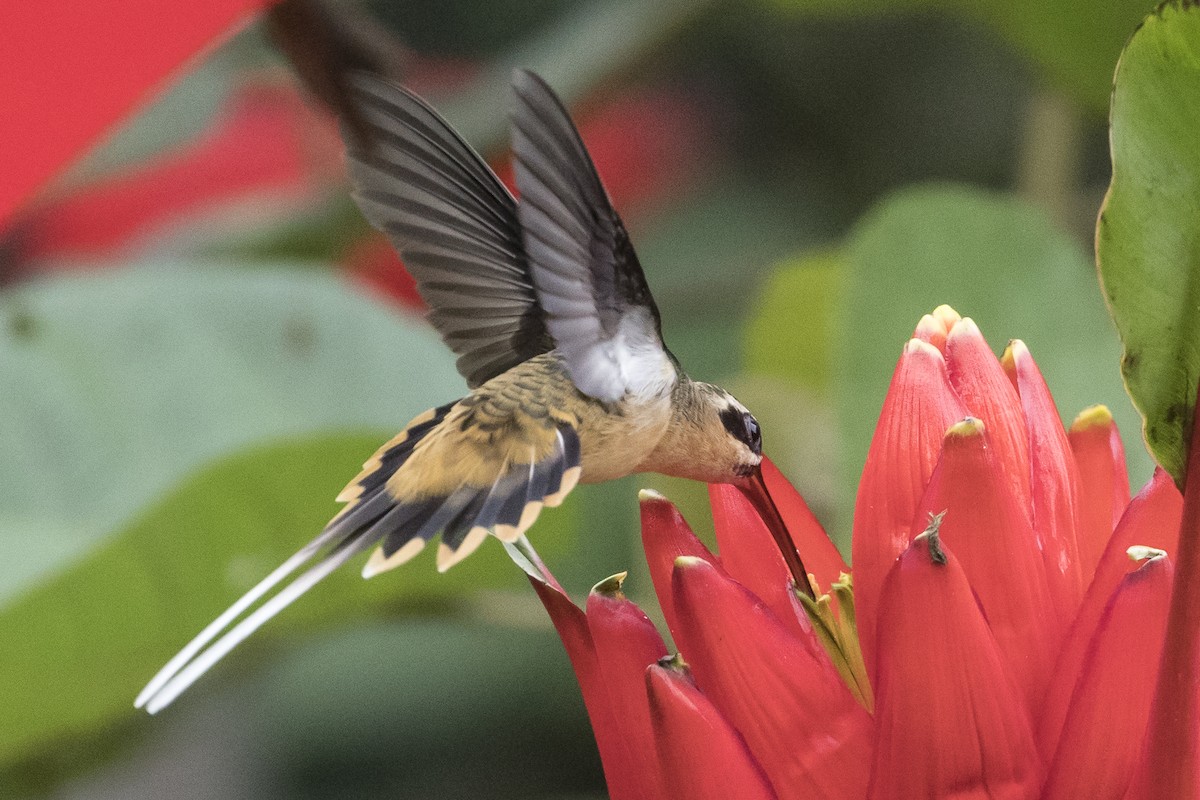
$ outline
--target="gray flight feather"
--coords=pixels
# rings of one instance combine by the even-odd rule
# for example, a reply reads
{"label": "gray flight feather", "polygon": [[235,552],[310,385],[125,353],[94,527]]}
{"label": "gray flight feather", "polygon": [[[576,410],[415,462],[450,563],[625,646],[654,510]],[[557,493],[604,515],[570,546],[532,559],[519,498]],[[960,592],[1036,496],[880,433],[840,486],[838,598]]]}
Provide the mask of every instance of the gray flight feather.
{"label": "gray flight feather", "polygon": [[353,94],[375,146],[364,150],[348,139],[349,167],[359,205],[371,224],[387,234],[404,260],[430,308],[429,319],[458,357],[457,368],[472,388],[553,346],[546,329],[528,268],[514,199],[476,152],[424,101],[403,89],[364,73],[353,77]]}
{"label": "gray flight feather", "polygon": [[662,344],[660,318],[642,270],[625,229],[565,108],[545,82],[529,71],[517,70],[512,77],[517,104],[511,118],[515,176],[521,199],[518,212],[534,286],[545,315],[545,325],[563,356],[573,381],[583,393],[607,401],[616,401],[630,391],[637,391],[646,374],[661,372],[660,366],[669,356]]}

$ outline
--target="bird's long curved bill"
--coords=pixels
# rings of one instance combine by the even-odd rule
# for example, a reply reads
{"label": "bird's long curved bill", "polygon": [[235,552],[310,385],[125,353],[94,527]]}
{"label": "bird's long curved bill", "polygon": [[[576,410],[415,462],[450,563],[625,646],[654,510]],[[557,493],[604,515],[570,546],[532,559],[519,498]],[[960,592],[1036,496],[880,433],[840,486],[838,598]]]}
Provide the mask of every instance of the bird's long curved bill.
{"label": "bird's long curved bill", "polygon": [[767,487],[760,468],[756,468],[752,474],[742,481],[735,484],[753,505],[770,532],[792,575],[795,585],[799,591],[814,599],[813,591],[804,564],[787,527]]}
{"label": "bird's long curved bill", "polygon": [[339,542],[307,570],[235,625],[235,621],[282,581],[315,558],[332,536],[323,535],[301,549],[266,577],[205,628],[159,671],[135,699],[135,706],[153,714],[168,705],[226,654],[270,619],[314,585],[347,561],[373,543],[373,539],[351,538]]}

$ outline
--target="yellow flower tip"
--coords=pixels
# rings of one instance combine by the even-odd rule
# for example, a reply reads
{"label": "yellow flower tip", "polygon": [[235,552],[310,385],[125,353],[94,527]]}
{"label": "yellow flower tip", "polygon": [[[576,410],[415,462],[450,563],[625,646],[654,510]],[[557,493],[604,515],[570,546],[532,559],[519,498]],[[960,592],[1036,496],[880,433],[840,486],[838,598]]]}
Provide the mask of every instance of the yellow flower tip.
{"label": "yellow flower tip", "polygon": [[701,565],[707,563],[703,558],[692,556],[681,555],[676,558],[673,565],[677,569],[682,569],[693,568]]}
{"label": "yellow flower tip", "polygon": [[935,308],[931,315],[941,321],[942,325],[949,334],[955,327],[963,318],[954,308],[947,304],[943,304]]}
{"label": "yellow flower tip", "polygon": [[1140,562],[1145,560],[1163,558],[1167,556],[1167,552],[1160,549],[1142,545],[1136,545],[1128,548],[1126,552],[1128,557],[1135,562]]}
{"label": "yellow flower tip", "polygon": [[1107,406],[1100,404],[1087,407],[1077,415],[1070,427],[1070,432],[1075,433],[1096,427],[1103,427],[1107,428],[1113,426],[1113,418],[1111,412]]}
{"label": "yellow flower tip", "polygon": [[913,337],[929,343],[941,351],[944,347],[948,332],[943,320],[926,313],[919,321],[914,331]]}
{"label": "yellow flower tip", "polygon": [[594,594],[599,594],[611,598],[622,599],[624,596],[621,590],[624,582],[628,575],[627,571],[623,571],[601,581],[594,586],[591,591]]}
{"label": "yellow flower tip", "polygon": [[912,338],[906,345],[904,351],[905,355],[914,355],[921,353],[933,357],[944,360],[942,351],[932,344],[919,338]]}
{"label": "yellow flower tip", "polygon": [[940,333],[944,335],[949,332],[943,320],[930,314],[925,314],[919,321],[916,328],[917,331],[927,331],[931,333]]}
{"label": "yellow flower tip", "polygon": [[668,502],[668,500],[663,494],[653,489],[646,488],[639,490],[638,495],[639,502],[643,503],[652,502]]}
{"label": "yellow flower tip", "polygon": [[982,435],[984,431],[984,425],[983,421],[977,418],[968,416],[962,420],[952,425],[945,434],[946,438],[953,437],[966,437]]}
{"label": "yellow flower tip", "polygon": [[963,317],[954,324],[949,330],[948,339],[954,339],[965,336],[971,336],[982,337],[982,333],[976,323],[969,317]]}

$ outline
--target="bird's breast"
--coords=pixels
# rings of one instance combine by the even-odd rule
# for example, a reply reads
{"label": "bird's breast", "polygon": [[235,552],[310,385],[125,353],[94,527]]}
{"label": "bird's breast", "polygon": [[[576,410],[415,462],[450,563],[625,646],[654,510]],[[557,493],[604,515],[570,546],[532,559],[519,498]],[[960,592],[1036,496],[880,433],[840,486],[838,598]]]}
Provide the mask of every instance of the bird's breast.
{"label": "bird's breast", "polygon": [[613,404],[602,404],[591,401],[581,410],[579,430],[582,458],[582,481],[592,483],[602,482],[632,474],[656,447],[671,419],[670,395],[666,394],[660,397],[642,398],[635,401],[623,401]]}

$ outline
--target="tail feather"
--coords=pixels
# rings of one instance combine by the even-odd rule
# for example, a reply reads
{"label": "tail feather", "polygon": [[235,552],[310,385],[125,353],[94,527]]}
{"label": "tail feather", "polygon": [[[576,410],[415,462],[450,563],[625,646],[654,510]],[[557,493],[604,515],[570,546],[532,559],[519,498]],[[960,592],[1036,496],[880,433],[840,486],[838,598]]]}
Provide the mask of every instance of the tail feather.
{"label": "tail feather", "polygon": [[465,540],[472,529],[477,526],[475,524],[485,503],[490,496],[490,492],[475,492],[469,501],[453,519],[445,525],[441,533],[441,541],[453,550],[457,550]]}
{"label": "tail feather", "polygon": [[144,699],[142,704],[152,715],[168,705],[237,645],[321,580],[351,558],[369,547],[370,542],[359,539],[346,539],[336,545],[332,551],[242,620],[219,639],[167,679]]}
{"label": "tail feather", "polygon": [[490,487],[485,500],[473,522],[473,526],[488,529],[493,528],[501,517],[503,508],[522,484],[522,474],[516,470],[508,470]]}
{"label": "tail feather", "polygon": [[[561,487],[563,476],[569,463],[578,463],[578,455],[575,456],[575,462],[570,462],[571,456],[567,446],[566,438],[561,430],[557,432],[557,447],[561,452],[561,456],[553,460],[547,472],[546,489],[542,495],[552,495]],[[576,436],[572,436],[573,440],[578,441]]]}
{"label": "tail feather", "polygon": [[382,488],[388,479],[408,458],[419,441],[442,422],[457,401],[429,410],[411,421],[401,433],[382,447],[364,464],[363,469],[339,496],[339,500],[351,500]]}
{"label": "tail feather", "polygon": [[437,563],[442,572],[471,554],[485,539],[489,530],[505,540],[518,537],[534,522],[543,505],[556,504],[573,485],[579,474],[579,445],[577,433],[567,425],[560,426],[551,453],[540,461],[501,468],[495,482],[485,487],[464,485],[449,494],[405,502],[390,494],[387,479],[404,464],[418,442],[444,420],[452,406],[448,405],[416,418],[407,429],[373,455],[360,474],[340,496],[348,503],[316,538],[293,555],[210,624],[163,667],[139,695],[134,704],[154,713],[165,707],[236,646],[324,578],[359,553],[380,544],[363,569],[365,578],[400,565],[417,555],[433,537],[442,534]]}
{"label": "tail feather", "polygon": [[323,544],[328,530],[288,559],[207,626],[159,671],[135,699],[135,707],[142,708],[207,644],[215,638],[245,611],[278,584],[313,558]]}

